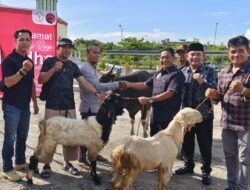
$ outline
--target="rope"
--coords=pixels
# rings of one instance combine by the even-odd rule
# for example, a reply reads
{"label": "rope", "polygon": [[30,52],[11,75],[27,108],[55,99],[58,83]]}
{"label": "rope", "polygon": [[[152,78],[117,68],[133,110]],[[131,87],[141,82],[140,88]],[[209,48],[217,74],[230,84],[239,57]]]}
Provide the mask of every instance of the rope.
{"label": "rope", "polygon": [[138,98],[126,97],[122,97],[123,99],[130,100],[138,100]]}
{"label": "rope", "polygon": [[[202,102],[195,107],[196,111],[200,106],[201,108],[202,104],[206,103],[204,102],[206,101],[210,98],[205,98]],[[209,109],[209,113],[211,113],[214,108],[214,106],[212,102],[211,103],[212,107]],[[211,100],[210,99],[210,101],[211,101]]]}
{"label": "rope", "polygon": [[204,100],[195,107],[196,111],[204,102],[205,104],[205,101],[209,98],[205,98]]}

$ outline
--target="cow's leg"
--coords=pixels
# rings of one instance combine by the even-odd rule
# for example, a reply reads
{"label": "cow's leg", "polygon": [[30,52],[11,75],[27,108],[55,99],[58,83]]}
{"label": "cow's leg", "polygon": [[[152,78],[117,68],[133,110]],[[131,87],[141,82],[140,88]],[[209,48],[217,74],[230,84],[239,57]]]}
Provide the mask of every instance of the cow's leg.
{"label": "cow's leg", "polygon": [[147,130],[147,119],[146,121],[148,112],[147,110],[147,106],[145,104],[141,109],[141,121],[143,128],[143,136],[144,138],[148,137]]}
{"label": "cow's leg", "polygon": [[146,122],[146,126],[145,127],[147,131],[149,128],[149,123],[150,111],[151,109],[150,106],[147,110]]}
{"label": "cow's leg", "polygon": [[135,118],[135,114],[133,114],[129,112],[129,114],[131,125],[131,130],[130,134],[133,135],[135,134],[134,129]]}
{"label": "cow's leg", "polygon": [[147,122],[144,118],[144,120],[141,120],[141,121],[143,128],[143,136],[144,138],[148,137],[147,130],[146,126],[147,128]]}
{"label": "cow's leg", "polygon": [[131,124],[131,133],[129,134],[134,135],[135,134],[134,131],[134,126],[135,120],[133,119],[130,120]]}

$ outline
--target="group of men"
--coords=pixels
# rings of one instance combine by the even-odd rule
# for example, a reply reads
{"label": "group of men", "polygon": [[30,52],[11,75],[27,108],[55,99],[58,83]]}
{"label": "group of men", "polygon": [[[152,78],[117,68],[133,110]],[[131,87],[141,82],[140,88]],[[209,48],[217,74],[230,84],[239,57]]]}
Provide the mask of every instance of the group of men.
{"label": "group of men", "polygon": [[[150,123],[150,135],[152,136],[166,127],[180,109],[184,107],[191,107],[199,110],[203,116],[203,122],[185,133],[183,145],[184,166],[174,172],[178,175],[193,173],[195,164],[193,159],[195,146],[195,135],[196,135],[202,158],[202,182],[205,186],[211,184],[212,135],[213,131],[213,115],[212,104],[221,101],[222,111],[221,127],[223,127],[222,139],[228,173],[228,186],[225,190],[245,190],[249,187],[250,157],[250,145],[249,141],[250,135],[250,117],[248,113],[250,109],[250,80],[249,76],[250,64],[248,60],[249,46],[248,40],[243,35],[228,40],[228,53],[231,65],[222,71],[218,80],[216,70],[204,64],[205,55],[203,45],[199,43],[193,43],[188,46],[181,46],[176,52],[171,48],[166,48],[160,51],[160,59],[161,69],[145,82],[133,83],[124,81],[107,83],[99,83],[96,68],[100,55],[101,50],[99,46],[90,43],[87,48],[87,59],[80,69],[74,62],[68,60],[74,45],[70,39],[64,38],[59,41],[57,47],[57,55],[44,61],[38,80],[42,85],[47,85],[48,89],[46,96],[45,119],[56,116],[76,118],[76,114],[73,89],[73,78],[78,81],[80,88],[80,111],[82,119],[92,115],[96,115],[104,98],[103,92],[119,88],[123,89],[130,88],[141,90],[148,88],[153,88],[152,97],[138,97],[139,102],[143,105],[150,103],[152,107]],[[15,39],[16,47],[13,51],[2,63],[3,78],[5,85],[3,100],[3,107],[5,126],[5,134],[2,152],[3,160],[3,177],[13,181],[18,181],[22,178],[15,172],[27,167],[25,156],[26,141],[28,134],[30,114],[29,105],[32,98],[34,106],[34,113],[38,113],[35,86],[33,81],[34,75],[34,69],[32,61],[26,56],[32,41],[30,31],[23,29],[15,32]],[[89,166],[86,156],[87,149],[83,147],[63,147],[63,154],[65,163],[63,169],[73,175],[78,175],[78,170],[69,162],[76,159],[80,165],[89,170]],[[51,166],[46,162],[41,173],[42,177],[51,177]],[[179,59],[178,67],[174,65],[175,53]],[[13,166],[12,159],[14,152],[14,142],[15,144],[15,165]]]}

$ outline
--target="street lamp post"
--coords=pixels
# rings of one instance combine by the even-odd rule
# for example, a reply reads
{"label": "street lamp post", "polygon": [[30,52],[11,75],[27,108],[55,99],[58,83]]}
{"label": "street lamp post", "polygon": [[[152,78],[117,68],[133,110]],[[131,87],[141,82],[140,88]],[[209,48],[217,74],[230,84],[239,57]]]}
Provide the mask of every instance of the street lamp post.
{"label": "street lamp post", "polygon": [[216,39],[217,32],[218,24],[220,23],[216,22],[215,28],[214,39],[214,45],[215,47]]}
{"label": "street lamp post", "polygon": [[121,24],[117,26],[121,27],[120,28],[121,32],[121,42],[123,38],[123,28]]}

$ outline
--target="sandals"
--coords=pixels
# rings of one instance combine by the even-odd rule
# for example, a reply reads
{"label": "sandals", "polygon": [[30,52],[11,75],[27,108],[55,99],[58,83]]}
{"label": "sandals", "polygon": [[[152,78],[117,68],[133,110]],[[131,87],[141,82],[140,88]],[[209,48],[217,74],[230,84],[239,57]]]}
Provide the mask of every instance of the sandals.
{"label": "sandals", "polygon": [[70,163],[68,163],[63,169],[69,173],[73,175],[78,175],[79,173],[79,171]]}
{"label": "sandals", "polygon": [[49,178],[51,175],[51,169],[50,165],[44,165],[43,170],[42,168],[41,174],[40,174],[42,178]]}

